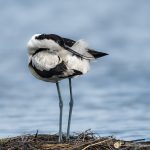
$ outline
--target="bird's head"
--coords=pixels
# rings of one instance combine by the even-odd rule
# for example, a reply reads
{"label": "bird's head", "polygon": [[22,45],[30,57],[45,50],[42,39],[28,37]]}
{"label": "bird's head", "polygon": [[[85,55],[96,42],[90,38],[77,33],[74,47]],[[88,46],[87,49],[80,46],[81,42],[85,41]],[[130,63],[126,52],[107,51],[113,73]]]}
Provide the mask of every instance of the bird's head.
{"label": "bird's head", "polygon": [[44,34],[36,34],[34,35],[30,38],[30,39],[27,44],[28,52],[29,56],[30,55],[34,54],[37,50],[42,49],[49,49],[51,51],[56,50],[60,50],[61,48],[61,43],[58,43],[53,37],[52,39],[52,35]]}

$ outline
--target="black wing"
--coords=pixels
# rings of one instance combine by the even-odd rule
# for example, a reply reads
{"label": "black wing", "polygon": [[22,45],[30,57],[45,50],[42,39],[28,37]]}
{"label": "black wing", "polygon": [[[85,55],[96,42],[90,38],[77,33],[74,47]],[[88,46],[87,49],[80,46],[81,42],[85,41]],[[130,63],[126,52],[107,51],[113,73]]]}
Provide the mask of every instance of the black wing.
{"label": "black wing", "polygon": [[65,45],[70,46],[68,47],[72,47],[76,42],[77,41],[71,40],[73,39],[63,38]]}
{"label": "black wing", "polygon": [[93,57],[90,57],[85,56],[75,51],[70,48],[71,47],[75,44],[76,41],[75,41],[71,39],[61,37],[55,34],[42,34],[36,37],[35,38],[39,40],[50,39],[51,39],[57,43],[62,47],[64,48],[75,55],[82,58],[87,59],[94,59],[92,58],[94,57],[95,58],[104,57],[102,56],[108,55],[108,54],[101,52],[96,51],[91,49],[88,49],[88,53],[89,52]]}
{"label": "black wing", "polygon": [[[88,51],[95,59],[108,55],[107,53],[100,52],[90,49],[88,49]],[[63,38],[64,42],[67,46],[72,47],[75,43],[77,41],[75,41],[71,39]]]}

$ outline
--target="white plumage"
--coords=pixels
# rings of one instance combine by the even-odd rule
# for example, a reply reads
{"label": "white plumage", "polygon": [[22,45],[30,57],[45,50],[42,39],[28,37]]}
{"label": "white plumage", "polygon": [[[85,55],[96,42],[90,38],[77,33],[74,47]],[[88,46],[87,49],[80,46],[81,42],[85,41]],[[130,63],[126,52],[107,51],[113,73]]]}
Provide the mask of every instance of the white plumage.
{"label": "white plumage", "polygon": [[[68,69],[74,69],[79,71],[83,73],[84,74],[88,72],[90,68],[90,61],[85,59],[82,59],[74,55],[73,57],[70,53],[66,55],[64,59],[65,63],[66,62]],[[88,44],[83,40],[80,40],[78,41],[70,48],[77,52],[81,54],[87,56],[87,55],[89,56],[93,56],[87,53]],[[94,60],[94,57],[93,58]]]}
{"label": "white plumage", "polygon": [[27,44],[28,51],[29,55],[33,54],[34,52],[40,48],[47,48],[51,50],[51,51],[56,50],[61,50],[62,49],[61,46],[54,41],[50,39],[47,39],[39,40],[35,38],[41,35],[40,34],[36,34],[34,35],[33,35]]}
{"label": "white plumage", "polygon": [[[28,49],[29,59],[29,64],[32,60],[32,66],[41,71],[46,70],[44,71],[49,71],[53,68],[54,68],[63,61],[67,69],[63,72],[64,76],[66,76],[66,77],[71,75],[74,73],[73,70],[76,70],[84,74],[88,72],[90,68],[90,60],[85,59],[81,59],[81,58],[75,55],[72,55],[72,53],[68,51],[64,48],[59,45],[58,43],[51,39],[47,39],[39,40],[35,38],[41,35],[39,34],[37,34],[32,36],[27,45]],[[94,58],[92,55],[87,52],[88,45],[84,40],[80,40],[76,42],[70,47],[70,48],[76,52],[77,52],[82,55],[86,56],[90,56]],[[34,69],[30,67],[31,72],[36,78],[38,75],[38,79],[39,79],[39,75],[36,74],[38,73],[32,70]],[[37,53],[34,56],[33,54],[40,48],[44,49],[44,48],[48,50],[41,51]],[[51,81],[52,78],[48,78],[50,79],[46,79],[46,81]],[[55,75],[55,80],[59,80]],[[41,78],[40,78],[41,80],[43,79]]]}
{"label": "white plumage", "polygon": [[83,73],[81,74],[84,74],[88,72],[90,68],[89,60],[85,60],[85,59],[82,60],[76,56],[67,55],[64,61],[65,61],[68,69],[70,70],[75,69],[73,70],[77,70],[81,72]]}
{"label": "white plumage", "polygon": [[82,39],[79,40],[72,45],[74,46],[70,47],[75,51],[80,53],[81,54],[85,54],[87,51],[88,47],[88,43],[86,42]]}
{"label": "white plumage", "polygon": [[48,50],[46,51],[40,52],[33,56],[32,59],[32,65],[34,66],[41,71],[45,70],[48,71],[53,68],[57,66],[55,65],[58,65],[62,60],[63,59],[59,59],[59,57],[55,54],[49,53]]}

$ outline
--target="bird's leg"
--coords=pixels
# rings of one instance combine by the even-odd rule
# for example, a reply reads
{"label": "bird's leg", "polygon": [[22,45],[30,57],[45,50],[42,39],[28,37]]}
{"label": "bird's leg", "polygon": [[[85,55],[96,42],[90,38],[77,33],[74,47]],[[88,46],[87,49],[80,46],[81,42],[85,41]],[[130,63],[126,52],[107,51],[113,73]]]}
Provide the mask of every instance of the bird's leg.
{"label": "bird's leg", "polygon": [[71,78],[69,78],[69,82],[70,96],[69,109],[69,116],[68,121],[67,134],[67,139],[69,139],[69,138],[70,134],[69,136],[70,132],[70,128],[71,120],[73,105],[73,100],[72,89]]}
{"label": "bird's leg", "polygon": [[59,106],[60,110],[59,123],[59,138],[58,142],[62,142],[62,119],[63,107],[63,103],[60,91],[59,83],[57,80],[56,84],[59,98]]}

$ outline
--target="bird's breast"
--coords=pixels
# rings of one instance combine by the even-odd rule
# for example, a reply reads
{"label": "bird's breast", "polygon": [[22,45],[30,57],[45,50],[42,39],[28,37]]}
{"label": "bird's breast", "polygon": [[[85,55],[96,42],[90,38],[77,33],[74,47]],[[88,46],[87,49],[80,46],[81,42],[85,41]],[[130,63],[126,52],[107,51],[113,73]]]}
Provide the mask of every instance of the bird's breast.
{"label": "bird's breast", "polygon": [[57,65],[62,62],[62,59],[58,56],[54,54],[50,53],[47,51],[43,51],[41,52],[40,52],[35,55],[31,58],[32,62],[32,65],[36,67],[37,69],[41,71],[45,70],[48,71],[53,68]]}

